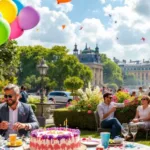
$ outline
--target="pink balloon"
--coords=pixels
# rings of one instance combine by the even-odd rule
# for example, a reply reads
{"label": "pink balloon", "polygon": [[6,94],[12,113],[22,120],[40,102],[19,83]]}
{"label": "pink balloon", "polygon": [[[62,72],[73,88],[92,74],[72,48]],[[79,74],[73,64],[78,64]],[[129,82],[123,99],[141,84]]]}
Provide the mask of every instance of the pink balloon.
{"label": "pink balloon", "polygon": [[20,28],[18,21],[18,16],[13,23],[11,23],[10,27],[11,25],[11,33],[9,38],[10,40],[15,39],[21,36],[24,32],[24,30]]}

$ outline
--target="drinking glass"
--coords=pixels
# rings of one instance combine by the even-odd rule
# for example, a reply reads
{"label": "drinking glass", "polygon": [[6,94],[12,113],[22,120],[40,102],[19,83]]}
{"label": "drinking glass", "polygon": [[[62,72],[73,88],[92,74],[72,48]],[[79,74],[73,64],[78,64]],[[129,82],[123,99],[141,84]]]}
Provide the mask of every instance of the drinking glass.
{"label": "drinking glass", "polygon": [[138,129],[137,125],[131,125],[130,127],[130,131],[133,136],[133,141],[134,143],[135,139]]}
{"label": "drinking glass", "polygon": [[101,142],[104,147],[104,149],[108,148],[110,136],[110,133],[108,132],[101,132],[100,134],[101,138]]}
{"label": "drinking glass", "polygon": [[[121,132],[124,138],[126,138],[129,132],[129,127],[127,123],[123,123],[122,125],[123,129],[122,128]],[[123,147],[125,150],[126,143],[124,139],[123,143]]]}
{"label": "drinking glass", "polygon": [[129,127],[127,123],[123,123],[122,126],[123,127],[122,132],[123,137],[126,138],[129,132]]}

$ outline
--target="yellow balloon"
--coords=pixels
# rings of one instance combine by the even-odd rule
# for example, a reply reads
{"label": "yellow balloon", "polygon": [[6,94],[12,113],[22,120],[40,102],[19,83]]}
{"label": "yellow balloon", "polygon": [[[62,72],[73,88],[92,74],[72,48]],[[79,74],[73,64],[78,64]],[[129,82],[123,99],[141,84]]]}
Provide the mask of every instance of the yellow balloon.
{"label": "yellow balloon", "polygon": [[16,4],[11,0],[0,0],[0,11],[2,14],[3,18],[4,18],[10,23],[12,23],[15,19],[17,15],[18,11]]}

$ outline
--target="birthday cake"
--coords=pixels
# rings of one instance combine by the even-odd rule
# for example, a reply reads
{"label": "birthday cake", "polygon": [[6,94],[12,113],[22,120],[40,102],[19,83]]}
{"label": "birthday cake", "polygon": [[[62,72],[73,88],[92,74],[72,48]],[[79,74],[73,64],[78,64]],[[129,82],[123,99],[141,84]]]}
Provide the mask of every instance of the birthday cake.
{"label": "birthday cake", "polygon": [[58,128],[54,127],[55,128],[39,129],[35,130],[31,132],[30,141],[30,150],[64,150],[79,150],[80,144],[80,131],[78,129],[62,128],[63,127]]}

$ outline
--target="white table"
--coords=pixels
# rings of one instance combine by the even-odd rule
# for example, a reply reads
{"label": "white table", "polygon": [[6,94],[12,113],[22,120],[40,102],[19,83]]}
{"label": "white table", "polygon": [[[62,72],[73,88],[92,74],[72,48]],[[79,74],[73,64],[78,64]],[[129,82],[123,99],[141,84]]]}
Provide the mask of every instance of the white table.
{"label": "white table", "polygon": [[[142,144],[135,143],[133,144],[137,147],[133,148],[131,148],[129,147],[124,149],[127,150],[150,150],[150,146],[146,146]],[[11,147],[9,148],[5,146],[0,147],[0,150],[29,150],[29,147],[28,147],[24,145],[25,146],[17,147]],[[113,147],[109,147],[109,148],[105,150],[124,150],[123,148]],[[96,147],[87,147],[87,150],[96,150]],[[132,144],[132,142],[126,142],[127,145]]]}
{"label": "white table", "polygon": [[[150,146],[147,146],[142,144],[130,142],[126,142],[126,145],[131,145],[132,143],[135,147],[134,148],[128,147],[125,148],[125,150],[150,150]],[[124,150],[122,146],[122,148],[116,147],[110,147],[105,150]],[[95,147],[87,147],[87,150],[94,150],[97,148]]]}

